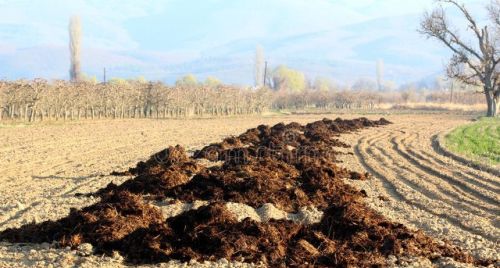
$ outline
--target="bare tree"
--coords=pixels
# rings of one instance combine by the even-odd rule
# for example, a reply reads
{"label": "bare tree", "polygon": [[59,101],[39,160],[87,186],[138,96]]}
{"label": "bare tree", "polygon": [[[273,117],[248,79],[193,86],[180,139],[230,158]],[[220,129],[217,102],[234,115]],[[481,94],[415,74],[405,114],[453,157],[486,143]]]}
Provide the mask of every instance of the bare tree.
{"label": "bare tree", "polygon": [[5,91],[8,85],[9,84],[5,81],[0,81],[0,120],[2,120],[4,111],[6,104],[5,100],[6,96],[6,92]]}
{"label": "bare tree", "polygon": [[264,56],[264,51],[262,46],[261,45],[257,45],[256,49],[255,60],[255,69],[254,73],[255,77],[255,86],[258,87],[262,87],[264,83]]}
{"label": "bare tree", "polygon": [[76,81],[80,81],[81,77],[81,64],[80,60],[81,54],[81,24],[79,16],[74,16],[70,19],[69,28],[69,32],[70,40],[69,44],[70,54],[70,77],[71,81],[75,82]]}
{"label": "bare tree", "polygon": [[384,80],[384,62],[382,59],[378,59],[376,65],[377,85],[377,87],[380,92],[383,88]]}
{"label": "bare tree", "polygon": [[33,80],[28,83],[27,88],[29,91],[29,96],[28,103],[30,110],[29,119],[30,123],[34,121],[38,111],[38,106],[39,102],[44,98],[43,92],[48,88],[48,84],[46,80],[38,78]]}
{"label": "bare tree", "polygon": [[352,89],[357,90],[376,90],[376,86],[377,87],[375,80],[374,82],[373,79],[365,77],[360,77],[362,78],[357,79],[352,86]]}
{"label": "bare tree", "polygon": [[490,18],[493,22],[495,24],[495,28],[497,32],[497,38],[498,36],[499,38],[498,33],[500,30],[500,6],[500,1],[496,0],[492,0],[491,4],[487,7],[490,17]]}
{"label": "bare tree", "polygon": [[[480,85],[485,96],[487,104],[487,116],[493,117],[499,115],[500,105],[500,73],[499,69],[500,57],[500,41],[498,36],[500,27],[499,21],[500,13],[500,0],[492,0],[488,8],[491,25],[479,26],[476,20],[470,13],[464,5],[455,0],[437,0],[441,4],[431,12],[425,13],[421,23],[419,31],[429,38],[434,38],[440,41],[454,53],[449,63],[447,70],[449,77],[457,79],[469,85]],[[446,15],[443,4],[447,4],[459,10],[466,20],[468,25],[467,29],[471,32],[475,42],[462,38],[459,33],[450,23]]]}
{"label": "bare tree", "polygon": [[[447,89],[433,91],[429,94],[419,90],[415,84],[409,84],[400,88],[401,94],[388,91],[382,92],[376,91],[375,81],[370,82],[371,86],[360,86],[356,91],[350,90],[334,91],[309,88],[299,91],[273,91],[264,87],[256,89],[229,86],[222,84],[211,88],[200,84],[194,87],[168,86],[160,82],[149,82],[138,79],[111,79],[107,84],[89,80],[83,80],[79,82],[70,82],[62,80],[47,81],[43,79],[0,81],[0,106],[3,111],[2,120],[36,121],[41,120],[70,120],[112,118],[154,118],[215,117],[263,113],[269,108],[278,109],[304,109],[308,108],[329,109],[373,109],[382,103],[395,103],[416,101],[420,99],[432,102],[443,103],[449,101],[449,93]],[[475,104],[483,102],[483,96],[472,93],[478,90],[464,84],[454,95],[454,102],[466,104]]]}

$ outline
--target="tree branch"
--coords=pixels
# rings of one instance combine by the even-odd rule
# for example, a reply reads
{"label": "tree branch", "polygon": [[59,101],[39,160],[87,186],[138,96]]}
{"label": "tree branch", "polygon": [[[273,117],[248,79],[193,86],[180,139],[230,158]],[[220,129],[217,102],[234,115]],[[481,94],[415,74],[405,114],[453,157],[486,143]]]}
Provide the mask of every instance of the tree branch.
{"label": "tree branch", "polygon": [[500,27],[500,1],[498,0],[492,0],[490,4],[487,8],[489,12],[490,18],[494,24],[498,27]]}
{"label": "tree branch", "polygon": [[[430,37],[434,37],[438,39],[455,52],[461,54],[465,56],[465,54],[459,50],[463,50],[474,56],[479,60],[483,61],[483,57],[479,53],[475,51],[460,40],[457,34],[450,30],[451,27],[449,26],[443,9],[439,8],[432,11],[432,13],[425,13],[423,21],[422,20],[419,32]],[[456,48],[453,44],[458,45],[461,49]]]}
{"label": "tree branch", "polygon": [[441,2],[448,3],[453,5],[459,9],[464,15],[467,20],[469,21],[470,25],[469,27],[474,31],[479,40],[481,40],[484,38],[483,37],[478,27],[476,22],[472,17],[465,7],[465,6],[458,3],[457,1],[453,0],[438,0]]}

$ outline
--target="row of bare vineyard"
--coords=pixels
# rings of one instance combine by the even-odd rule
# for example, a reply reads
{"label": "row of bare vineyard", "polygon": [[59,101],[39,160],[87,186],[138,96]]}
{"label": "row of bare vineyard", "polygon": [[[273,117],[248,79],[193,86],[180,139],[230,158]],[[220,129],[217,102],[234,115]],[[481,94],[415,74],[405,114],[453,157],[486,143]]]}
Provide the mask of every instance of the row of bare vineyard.
{"label": "row of bare vineyard", "polygon": [[49,82],[42,79],[35,79],[0,83],[2,108],[1,113],[3,118],[31,121],[48,119],[65,120],[107,118],[157,118],[201,116],[222,116],[260,113],[268,105],[268,98],[265,91],[245,91],[234,87],[222,86],[214,88],[202,87],[196,88],[184,87],[168,87],[161,83],[134,81],[126,81],[111,83],[99,83],[85,82],[71,83],[60,80]]}
{"label": "row of bare vineyard", "polygon": [[[180,86],[170,87],[160,82],[149,82],[137,80],[118,80],[107,83],[98,83],[86,81],[75,83],[59,80],[49,81],[42,79],[32,80],[0,81],[0,119],[24,121],[65,120],[112,118],[164,118],[209,117],[256,114],[269,110],[298,109],[312,108],[319,109],[373,109],[384,103],[401,103],[418,100],[440,102],[449,101],[448,93],[438,93],[426,94],[407,91],[403,92],[378,92],[355,90],[330,91],[308,90],[297,92],[273,91],[267,88],[255,89],[246,89],[238,87],[221,85],[209,86]],[[466,104],[481,102],[483,97],[469,93],[456,93],[454,99]]]}

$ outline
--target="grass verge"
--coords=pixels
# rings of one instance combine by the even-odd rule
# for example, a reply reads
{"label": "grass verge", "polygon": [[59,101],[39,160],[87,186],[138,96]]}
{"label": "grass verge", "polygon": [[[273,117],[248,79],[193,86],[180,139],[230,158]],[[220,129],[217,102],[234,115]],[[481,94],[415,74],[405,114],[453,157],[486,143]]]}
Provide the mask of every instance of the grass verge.
{"label": "grass verge", "polygon": [[500,164],[500,118],[482,118],[476,122],[456,128],[451,132],[445,136],[445,141],[446,147],[475,161],[477,161],[492,165],[496,165]]}

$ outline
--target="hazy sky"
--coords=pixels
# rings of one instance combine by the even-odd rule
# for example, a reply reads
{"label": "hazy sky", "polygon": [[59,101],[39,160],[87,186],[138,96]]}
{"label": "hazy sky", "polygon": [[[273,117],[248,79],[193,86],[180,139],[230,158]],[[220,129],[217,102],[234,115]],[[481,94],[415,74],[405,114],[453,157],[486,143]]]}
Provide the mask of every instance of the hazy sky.
{"label": "hazy sky", "polygon": [[[187,47],[197,50],[241,38],[263,38],[276,35],[293,35],[315,31],[331,30],[343,26],[373,19],[411,14],[420,14],[426,9],[432,8],[433,0],[169,0],[61,0],[0,0],[0,42],[3,46],[22,47],[38,45],[66,44],[67,40],[67,27],[69,15],[76,14],[83,18],[85,41],[96,47],[119,49],[150,49],[162,51]],[[470,0],[464,2],[482,2]]]}
{"label": "hazy sky", "polygon": [[[48,57],[38,55],[47,47],[56,62],[63,60],[54,52],[66,48],[68,40],[67,26],[69,17],[75,13],[82,18],[85,56],[91,58],[102,58],[104,65],[127,66],[139,75],[142,69],[145,75],[152,73],[159,60],[168,65],[185,63],[202,58],[209,52],[246,40],[253,46],[257,43],[268,44],[270,52],[279,48],[275,41],[281,40],[280,46],[286,45],[285,51],[298,51],[302,58],[308,58],[309,53],[301,54],[301,50],[315,50],[314,43],[297,43],[297,47],[293,48],[293,37],[288,44],[283,43],[286,38],[325,32],[329,33],[319,45],[323,47],[332,47],[331,52],[313,56],[333,60],[369,60],[358,56],[355,48],[362,45],[364,34],[366,42],[372,42],[369,36],[381,31],[380,25],[371,32],[369,23],[362,28],[349,26],[372,21],[389,21],[384,27],[396,35],[411,32],[411,38],[419,39],[414,23],[405,28],[399,24],[405,21],[405,17],[416,18],[433,5],[433,0],[159,0],[74,0],[68,1],[44,0],[0,0],[0,64],[7,64],[13,68],[20,68],[19,74],[29,76],[38,70],[45,74],[48,64],[37,62]],[[466,0],[467,5],[477,8],[488,4],[486,0]],[[83,63],[91,74],[101,63],[89,58],[87,66]],[[66,70],[54,69],[47,76],[65,76]],[[28,67],[19,66],[18,60],[26,60]],[[442,61],[445,55],[436,55],[434,62]],[[8,75],[17,75],[12,70]],[[229,52],[227,48],[219,53]],[[427,42],[421,38],[417,42]],[[342,38],[351,38],[344,42]],[[390,63],[392,59],[383,59]],[[350,42],[354,38],[357,42]]]}

